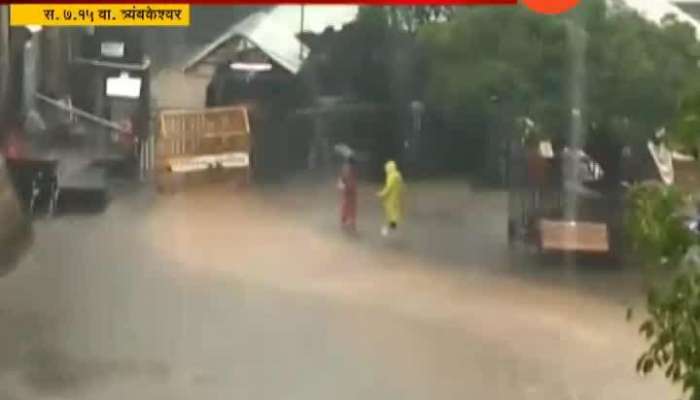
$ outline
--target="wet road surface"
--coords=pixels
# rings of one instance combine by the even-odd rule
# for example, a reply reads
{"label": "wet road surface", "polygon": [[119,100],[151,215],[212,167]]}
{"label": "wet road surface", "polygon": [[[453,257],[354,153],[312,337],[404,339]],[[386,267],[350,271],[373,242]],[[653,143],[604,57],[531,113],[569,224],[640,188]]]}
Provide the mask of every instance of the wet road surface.
{"label": "wet road surface", "polygon": [[243,193],[221,186],[163,197],[142,192],[117,199],[103,216],[64,217],[36,223],[37,237],[32,252],[13,273],[0,280],[0,399],[323,399],[663,399],[677,393],[658,377],[641,378],[634,373],[634,362],[643,345],[633,324],[624,322],[625,307],[639,298],[636,274],[625,269],[603,269],[529,265],[525,256],[508,254],[504,229],[505,197],[500,193],[475,193],[460,183],[413,184],[410,188],[410,215],[401,237],[387,242],[379,237],[380,212],[371,186],[362,188],[360,237],[349,237],[338,232],[334,186],[270,186]]}

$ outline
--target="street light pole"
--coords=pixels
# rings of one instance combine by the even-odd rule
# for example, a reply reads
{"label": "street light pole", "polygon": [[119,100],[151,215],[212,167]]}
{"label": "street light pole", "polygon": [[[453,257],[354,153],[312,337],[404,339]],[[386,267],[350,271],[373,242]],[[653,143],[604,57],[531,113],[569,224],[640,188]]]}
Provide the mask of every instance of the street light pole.
{"label": "street light pole", "polygon": [[300,22],[299,39],[300,43],[299,54],[299,59],[303,61],[303,51],[304,45],[302,40],[301,40],[304,30],[304,26],[305,8],[303,4],[299,7],[301,7],[300,12]]}
{"label": "street light pole", "polygon": [[7,5],[0,5],[0,113],[3,117],[0,123],[5,123],[6,110],[9,96],[10,72],[11,65],[9,58],[10,53],[9,42],[9,14]]}

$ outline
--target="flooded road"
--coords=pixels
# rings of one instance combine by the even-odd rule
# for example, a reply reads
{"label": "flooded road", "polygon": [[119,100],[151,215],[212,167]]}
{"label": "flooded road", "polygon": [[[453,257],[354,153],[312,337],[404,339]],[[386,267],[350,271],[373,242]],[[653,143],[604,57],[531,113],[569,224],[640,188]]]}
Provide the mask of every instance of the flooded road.
{"label": "flooded road", "polygon": [[638,281],[633,271],[531,265],[524,256],[508,254],[505,238],[505,196],[501,193],[476,193],[460,182],[409,185],[409,217],[401,237],[388,242],[379,239],[380,214],[373,187],[363,187],[359,237],[346,237],[338,231],[334,186],[270,186],[243,193],[227,188],[212,188],[167,196],[138,193],[117,199],[105,215],[61,218],[36,223],[37,238],[32,252],[14,272],[0,280],[0,399],[330,399],[662,399],[676,393],[657,377],[639,378],[634,372],[634,362],[643,346],[633,324],[624,322],[625,306],[638,298]]}

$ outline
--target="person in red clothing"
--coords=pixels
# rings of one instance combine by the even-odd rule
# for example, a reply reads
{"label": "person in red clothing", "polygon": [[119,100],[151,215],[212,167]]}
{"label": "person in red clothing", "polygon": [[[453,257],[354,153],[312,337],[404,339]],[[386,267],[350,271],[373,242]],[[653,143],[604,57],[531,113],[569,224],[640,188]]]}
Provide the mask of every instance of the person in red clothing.
{"label": "person in red clothing", "polygon": [[9,159],[16,159],[21,157],[24,152],[24,147],[23,143],[21,139],[21,131],[18,129],[20,128],[12,127],[6,137],[5,141],[2,147],[2,155]]}
{"label": "person in red clothing", "polygon": [[356,162],[353,156],[351,155],[346,157],[338,182],[338,187],[341,193],[341,225],[352,232],[356,232],[357,197],[357,177]]}

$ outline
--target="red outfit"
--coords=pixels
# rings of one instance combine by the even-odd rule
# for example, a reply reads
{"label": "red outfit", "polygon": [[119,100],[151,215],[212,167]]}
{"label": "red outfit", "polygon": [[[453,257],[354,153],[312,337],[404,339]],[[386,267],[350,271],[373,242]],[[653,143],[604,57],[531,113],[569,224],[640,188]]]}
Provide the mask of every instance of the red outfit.
{"label": "red outfit", "polygon": [[354,167],[350,165],[345,165],[340,176],[342,198],[341,209],[341,223],[345,226],[355,229],[357,209],[357,175]]}
{"label": "red outfit", "polygon": [[11,133],[8,138],[6,142],[2,152],[5,157],[9,159],[15,159],[20,157],[24,152],[23,144],[19,138],[18,133]]}

